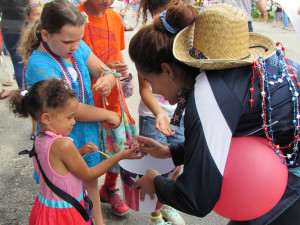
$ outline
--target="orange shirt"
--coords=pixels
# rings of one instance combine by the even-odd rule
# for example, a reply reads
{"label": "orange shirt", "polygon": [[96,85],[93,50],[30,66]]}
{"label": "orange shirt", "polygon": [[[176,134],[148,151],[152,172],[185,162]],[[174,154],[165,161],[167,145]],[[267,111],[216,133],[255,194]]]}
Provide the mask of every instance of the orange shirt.
{"label": "orange shirt", "polygon": [[[107,9],[104,13],[102,17],[95,17],[91,15],[86,12],[89,18],[89,24],[85,28],[83,40],[91,49],[95,55],[99,58],[106,64],[112,61],[120,61],[121,51],[125,49],[124,29],[122,20],[119,14],[111,9]],[[116,85],[112,90],[110,95],[107,98],[109,104],[106,108],[113,111],[120,113],[119,96]],[[95,92],[93,96],[94,102],[97,107],[102,107],[101,98],[99,92]],[[83,6],[79,4],[78,9],[81,11],[85,11]],[[91,76],[92,85],[96,82],[95,78]]]}

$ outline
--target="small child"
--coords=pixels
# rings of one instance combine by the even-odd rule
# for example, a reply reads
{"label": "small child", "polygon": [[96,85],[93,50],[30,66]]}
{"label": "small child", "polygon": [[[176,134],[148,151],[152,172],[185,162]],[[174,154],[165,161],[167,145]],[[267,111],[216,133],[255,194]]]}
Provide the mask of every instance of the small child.
{"label": "small child", "polygon": [[[110,68],[121,74],[123,78],[128,77],[128,67],[125,63],[122,52],[125,48],[124,27],[120,14],[109,8],[116,0],[87,0],[77,8],[88,15],[89,23],[85,26],[84,35],[82,39],[91,49],[96,56]],[[106,97],[106,102],[96,91],[93,95],[95,106],[108,109],[117,113],[124,118],[124,119],[118,128],[120,132],[113,137],[113,135],[105,135],[108,133],[110,134],[115,132],[117,133],[116,129],[110,130],[105,122],[99,123],[100,144],[108,155],[113,155],[121,149],[125,149],[124,142],[132,137],[136,135],[136,128],[133,120],[127,110],[126,115],[122,116],[122,107],[126,108],[126,102],[121,99],[120,96],[122,89],[119,91],[116,84],[111,90],[110,95]],[[119,216],[123,216],[128,214],[131,210],[126,205],[119,195],[116,188],[116,184],[119,173],[118,165],[115,165],[111,170],[106,173],[104,184],[100,187],[100,197],[102,202],[111,204],[111,212]],[[97,81],[91,76],[92,85]],[[122,136],[126,133],[126,140]],[[128,130],[133,132],[127,132]]]}
{"label": "small child", "polygon": [[[151,84],[140,76],[138,76],[139,82],[139,87],[141,99],[138,110],[139,114],[139,135],[151,138],[157,141],[168,143],[170,145],[181,143],[185,142],[184,133],[184,118],[178,117],[178,129],[175,130],[174,124],[170,124],[172,116],[174,119],[175,111],[177,105],[172,105],[161,95],[152,93]],[[148,15],[150,14],[152,18],[159,15],[170,7],[177,7],[180,1],[176,0],[155,0],[149,1],[145,0],[141,0],[138,10],[138,16],[137,21],[142,16],[142,24],[147,24]],[[164,205],[161,209],[151,213],[150,220],[150,224],[154,225],[158,224],[162,225],[171,223],[177,225],[184,225],[185,223],[183,219],[176,209],[166,205]],[[171,179],[176,180],[180,173],[181,166],[178,166]],[[190,5],[185,5],[185,9],[192,8],[195,14],[196,10]],[[175,80],[170,79],[170,83]],[[172,35],[170,32],[168,35]],[[167,223],[163,220],[167,220]]]}
{"label": "small child", "polygon": [[[11,111],[20,117],[26,117],[30,116],[38,122],[40,126],[40,133],[35,140],[35,150],[42,168],[48,179],[56,186],[76,199],[83,205],[84,201],[84,196],[83,181],[94,180],[108,171],[114,164],[123,159],[138,159],[142,157],[134,154],[138,147],[119,152],[102,162],[93,167],[89,168],[85,162],[81,155],[95,151],[98,149],[96,145],[90,142],[77,150],[71,138],[67,137],[71,131],[76,121],[74,117],[78,109],[79,103],[77,95],[64,81],[57,79],[41,80],[34,84],[23,97],[18,90],[13,92],[9,101]],[[71,205],[60,198],[52,192],[43,179],[35,158],[33,158],[34,167],[37,172],[40,179],[39,193],[35,201],[29,220],[30,225],[64,224],[81,225],[86,223],[77,210]]]}
{"label": "small child", "polygon": [[[42,6],[38,3],[31,3],[33,4],[29,4],[25,9],[25,16],[26,20],[24,24],[22,34],[27,29],[39,19],[42,11]],[[37,134],[37,125],[36,121],[32,120],[32,131],[30,137],[31,140],[34,140]],[[24,71],[22,79],[22,88],[23,90],[28,89],[28,83],[27,85],[25,74],[27,62],[24,62]]]}

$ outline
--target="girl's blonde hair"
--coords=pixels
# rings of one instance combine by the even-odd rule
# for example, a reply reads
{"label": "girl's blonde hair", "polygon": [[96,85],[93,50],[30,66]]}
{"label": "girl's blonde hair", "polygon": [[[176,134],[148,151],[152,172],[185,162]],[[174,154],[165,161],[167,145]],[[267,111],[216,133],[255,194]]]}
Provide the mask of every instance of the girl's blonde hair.
{"label": "girl's blonde hair", "polygon": [[32,54],[33,50],[37,49],[40,44],[42,40],[41,34],[41,30],[45,30],[51,34],[59,33],[63,26],[68,24],[74,26],[81,26],[85,24],[85,21],[81,13],[74,4],[67,0],[54,0],[45,4],[39,21],[38,19],[34,24],[30,25],[23,33],[20,40],[18,47],[18,51],[23,60],[27,61],[30,55]]}

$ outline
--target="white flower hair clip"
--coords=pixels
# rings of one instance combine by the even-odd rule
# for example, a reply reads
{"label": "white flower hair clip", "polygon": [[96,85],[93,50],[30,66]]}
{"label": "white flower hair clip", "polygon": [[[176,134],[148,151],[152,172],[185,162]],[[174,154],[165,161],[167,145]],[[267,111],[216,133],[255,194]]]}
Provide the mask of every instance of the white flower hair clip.
{"label": "white flower hair clip", "polygon": [[29,92],[26,90],[24,90],[20,92],[21,96],[25,97],[25,95]]}
{"label": "white flower hair clip", "polygon": [[85,24],[88,24],[89,23],[89,19],[87,14],[85,13],[87,12],[82,11],[81,13],[83,18],[85,22]]}

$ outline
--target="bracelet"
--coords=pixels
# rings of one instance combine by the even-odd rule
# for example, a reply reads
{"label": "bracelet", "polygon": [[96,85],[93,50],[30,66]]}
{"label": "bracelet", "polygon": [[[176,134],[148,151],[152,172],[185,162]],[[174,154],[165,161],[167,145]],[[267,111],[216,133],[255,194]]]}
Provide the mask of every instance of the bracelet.
{"label": "bracelet", "polygon": [[123,75],[120,73],[116,72],[116,70],[112,69],[114,70],[107,68],[103,68],[104,70],[101,75],[101,76],[106,74],[111,73],[116,77],[120,77]]}

